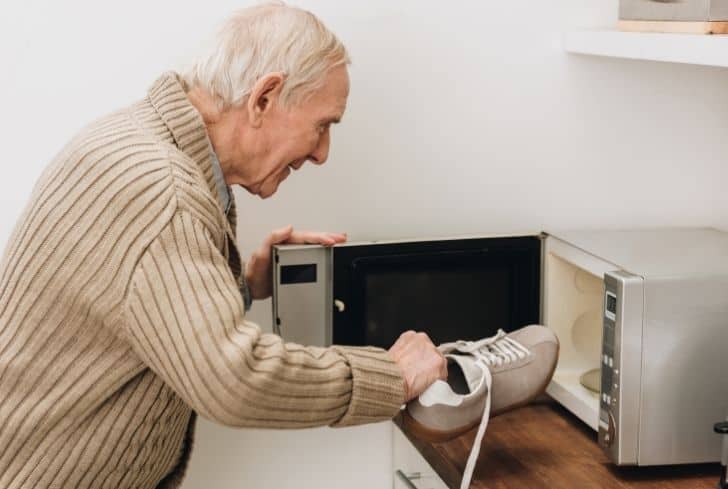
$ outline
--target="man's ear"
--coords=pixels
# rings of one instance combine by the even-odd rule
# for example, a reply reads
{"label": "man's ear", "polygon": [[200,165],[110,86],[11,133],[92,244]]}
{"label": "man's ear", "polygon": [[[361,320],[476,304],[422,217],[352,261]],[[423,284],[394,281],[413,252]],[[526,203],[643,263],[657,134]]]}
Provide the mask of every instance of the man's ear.
{"label": "man's ear", "polygon": [[254,127],[260,127],[265,114],[269,112],[274,105],[278,103],[285,78],[284,74],[279,72],[274,72],[263,76],[255,83],[247,102],[247,107],[250,124]]}

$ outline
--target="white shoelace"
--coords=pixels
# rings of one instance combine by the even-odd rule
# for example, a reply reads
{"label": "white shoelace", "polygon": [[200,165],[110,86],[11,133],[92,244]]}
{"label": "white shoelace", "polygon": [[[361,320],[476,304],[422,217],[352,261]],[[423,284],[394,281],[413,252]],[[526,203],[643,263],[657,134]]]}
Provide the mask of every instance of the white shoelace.
{"label": "white shoelace", "polygon": [[524,358],[530,353],[528,349],[513,339],[508,337],[506,333],[500,328],[496,335],[475,342],[460,340],[455,343],[457,351],[468,353],[479,359],[482,359],[484,364],[488,366],[497,366]]}
{"label": "white shoelace", "polygon": [[481,445],[488,423],[491,405],[492,377],[489,367],[503,365],[526,357],[530,353],[528,349],[516,341],[506,336],[505,332],[499,329],[495,336],[474,342],[461,340],[456,343],[458,351],[471,354],[477,359],[475,364],[480,363],[483,368],[486,384],[488,389],[484,411],[465,469],[461,483],[460,489],[469,489],[474,469],[478,459]]}

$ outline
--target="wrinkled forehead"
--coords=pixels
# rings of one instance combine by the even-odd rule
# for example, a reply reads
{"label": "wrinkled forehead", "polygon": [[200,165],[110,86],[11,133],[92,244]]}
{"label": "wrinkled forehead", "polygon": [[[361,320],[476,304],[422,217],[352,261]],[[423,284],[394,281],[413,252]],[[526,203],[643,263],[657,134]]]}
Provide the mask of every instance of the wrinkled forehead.
{"label": "wrinkled forehead", "polygon": [[334,68],[328,72],[323,84],[310,96],[309,103],[313,105],[318,109],[328,112],[331,116],[340,118],[345,111],[350,88],[349,76],[346,67],[342,65]]}
{"label": "wrinkled forehead", "polygon": [[350,81],[348,73],[348,70],[345,65],[342,65],[329,71],[329,86],[331,90],[334,105],[340,110],[342,115],[345,110],[350,90]]}

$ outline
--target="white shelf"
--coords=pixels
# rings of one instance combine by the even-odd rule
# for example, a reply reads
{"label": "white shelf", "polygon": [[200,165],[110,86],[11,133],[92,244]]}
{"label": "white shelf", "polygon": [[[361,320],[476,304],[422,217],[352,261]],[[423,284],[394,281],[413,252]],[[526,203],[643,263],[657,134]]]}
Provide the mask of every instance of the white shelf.
{"label": "white shelf", "polygon": [[598,430],[599,406],[599,395],[587,389],[580,384],[579,378],[583,371],[574,371],[561,369],[557,369],[550,383],[547,388],[546,392],[552,397],[596,431]]}
{"label": "white shelf", "polygon": [[665,34],[661,33],[642,33],[611,31],[572,31],[565,34],[563,39],[564,49],[570,53],[667,62],[723,67],[728,67],[728,35]]}

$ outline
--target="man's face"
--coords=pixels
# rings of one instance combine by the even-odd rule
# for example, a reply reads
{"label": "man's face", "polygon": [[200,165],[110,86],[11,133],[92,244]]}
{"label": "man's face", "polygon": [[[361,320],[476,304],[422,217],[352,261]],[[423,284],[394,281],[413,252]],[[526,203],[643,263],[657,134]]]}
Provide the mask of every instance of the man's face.
{"label": "man's face", "polygon": [[269,197],[275,193],[280,183],[294,170],[299,170],[307,160],[319,165],[324,163],[328,156],[330,141],[330,126],[340,121],[345,111],[349,88],[348,72],[345,66],[339,66],[329,71],[322,86],[302,102],[284,108],[274,101],[270,109],[265,113],[260,126],[253,135],[253,139],[247,141],[250,147],[242,149],[248,152],[252,149],[251,157],[247,164],[245,183],[240,182],[248,191],[263,198]]}

